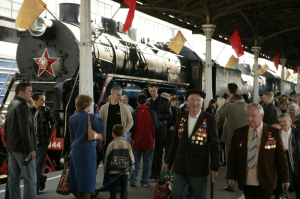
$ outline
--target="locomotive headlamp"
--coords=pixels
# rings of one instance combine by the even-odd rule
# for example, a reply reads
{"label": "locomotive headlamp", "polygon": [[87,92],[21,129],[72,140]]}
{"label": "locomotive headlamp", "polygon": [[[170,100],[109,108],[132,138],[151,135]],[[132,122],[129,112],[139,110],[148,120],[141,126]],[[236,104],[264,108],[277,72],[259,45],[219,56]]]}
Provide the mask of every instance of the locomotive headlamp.
{"label": "locomotive headlamp", "polygon": [[42,36],[45,32],[46,32],[47,28],[51,28],[53,24],[52,21],[44,18],[39,17],[39,18],[36,19],[29,29],[29,31],[33,36],[38,37]]}

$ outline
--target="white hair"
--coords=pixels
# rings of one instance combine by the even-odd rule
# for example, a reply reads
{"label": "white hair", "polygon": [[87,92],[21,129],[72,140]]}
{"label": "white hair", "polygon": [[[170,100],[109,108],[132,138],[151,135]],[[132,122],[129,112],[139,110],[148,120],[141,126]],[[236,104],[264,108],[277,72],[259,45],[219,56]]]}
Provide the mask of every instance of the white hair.
{"label": "white hair", "polygon": [[291,103],[291,106],[290,104],[289,108],[294,107],[295,107],[296,110],[299,111],[299,106],[295,103]]}
{"label": "white hair", "polygon": [[254,108],[258,109],[258,110],[260,114],[264,114],[264,111],[261,105],[256,103],[249,103],[251,104],[247,104],[245,108],[245,111],[248,111],[246,110],[250,108]]}
{"label": "white hair", "polygon": [[293,121],[292,120],[291,118],[288,114],[285,113],[281,114],[278,118],[278,119],[281,118],[285,118],[289,121]]}

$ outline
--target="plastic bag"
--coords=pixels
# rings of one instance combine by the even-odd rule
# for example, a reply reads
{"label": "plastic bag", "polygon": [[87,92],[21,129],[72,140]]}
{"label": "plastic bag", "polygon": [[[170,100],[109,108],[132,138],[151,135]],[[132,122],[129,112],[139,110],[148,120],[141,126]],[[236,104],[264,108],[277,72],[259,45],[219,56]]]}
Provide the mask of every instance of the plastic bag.
{"label": "plastic bag", "polygon": [[156,199],[170,199],[171,197],[172,183],[173,185],[172,177],[169,172],[163,172],[158,182],[157,181],[154,197]]}
{"label": "plastic bag", "polygon": [[66,159],[65,164],[64,162],[64,167],[58,186],[56,192],[59,194],[64,195],[68,195],[70,194],[69,189],[69,178],[70,162],[70,157],[69,155]]}
{"label": "plastic bag", "polygon": [[290,199],[288,191],[285,189],[283,189],[281,194],[280,195],[280,199]]}

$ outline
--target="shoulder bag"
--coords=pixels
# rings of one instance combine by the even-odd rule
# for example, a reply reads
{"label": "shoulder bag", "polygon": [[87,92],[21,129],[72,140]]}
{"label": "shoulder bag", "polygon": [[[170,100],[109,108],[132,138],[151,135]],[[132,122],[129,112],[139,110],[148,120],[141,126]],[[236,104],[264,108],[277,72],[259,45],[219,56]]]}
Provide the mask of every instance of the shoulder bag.
{"label": "shoulder bag", "polygon": [[90,119],[90,114],[88,114],[88,141],[97,140],[104,138],[101,136],[103,135],[93,130],[92,127]]}

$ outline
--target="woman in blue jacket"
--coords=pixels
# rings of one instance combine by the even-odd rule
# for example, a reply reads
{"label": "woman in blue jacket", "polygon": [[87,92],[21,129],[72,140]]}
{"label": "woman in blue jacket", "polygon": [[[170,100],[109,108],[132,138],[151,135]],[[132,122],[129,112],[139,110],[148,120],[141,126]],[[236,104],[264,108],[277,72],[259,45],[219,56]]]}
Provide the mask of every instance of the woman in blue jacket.
{"label": "woman in blue jacket", "polygon": [[96,140],[88,141],[88,114],[90,114],[91,125],[93,130],[99,133],[102,133],[104,129],[104,124],[102,119],[97,116],[99,115],[91,114],[89,113],[91,105],[92,99],[89,95],[80,95],[76,98],[75,103],[77,113],[69,118],[70,139],[71,149],[71,160],[70,165],[69,184],[69,188],[70,192],[75,192],[77,199],[89,199],[91,194],[95,191],[96,169],[95,165],[97,160],[96,153]]}

